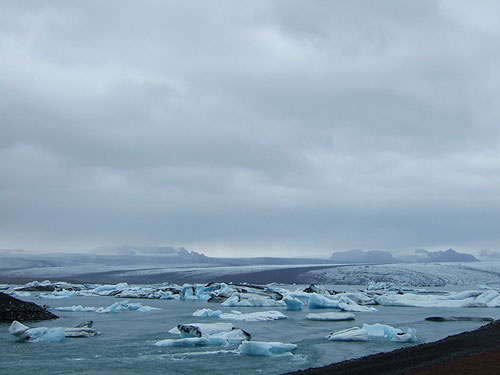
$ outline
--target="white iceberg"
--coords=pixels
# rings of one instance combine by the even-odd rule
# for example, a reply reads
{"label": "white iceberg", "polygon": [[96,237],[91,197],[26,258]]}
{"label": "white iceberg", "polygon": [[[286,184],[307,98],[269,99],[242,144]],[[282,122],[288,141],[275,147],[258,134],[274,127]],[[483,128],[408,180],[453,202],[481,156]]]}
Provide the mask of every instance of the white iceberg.
{"label": "white iceberg", "polygon": [[355,315],[351,313],[347,312],[328,312],[324,313],[311,313],[306,316],[306,319],[310,320],[323,321],[336,321],[351,320],[355,319]]}
{"label": "white iceberg", "polygon": [[372,307],[363,306],[356,303],[356,302],[344,295],[343,295],[339,297],[339,300],[338,307],[342,310],[350,312],[372,312],[377,311],[376,308]]}
{"label": "white iceberg", "polygon": [[238,311],[234,311],[231,313],[223,313],[218,316],[222,319],[232,320],[249,321],[269,321],[283,319],[287,319],[287,316],[282,313],[278,311],[267,311],[248,313],[242,313]]}
{"label": "white iceberg", "polygon": [[199,337],[217,334],[219,333],[228,332],[233,329],[233,324],[229,323],[190,323],[188,324],[180,324],[173,328],[168,331],[169,333],[174,334],[180,335],[183,337]]}
{"label": "white iceberg", "polygon": [[283,300],[286,304],[287,306],[287,310],[292,311],[298,311],[303,309],[303,304],[301,300],[300,299],[288,296],[286,297],[284,297]]}
{"label": "white iceberg", "polygon": [[369,337],[367,331],[361,328],[357,327],[353,327],[351,328],[331,333],[325,337],[330,341],[368,341]]}
{"label": "white iceberg", "polygon": [[50,327],[41,327],[31,328],[17,321],[14,321],[9,328],[9,333],[15,336],[21,341],[38,342],[54,342],[63,341],[66,337],[70,338],[81,337],[90,337],[102,334],[101,333],[91,328],[92,324],[92,321],[88,321],[80,324],[78,326],[66,328],[60,327],[48,328]]}
{"label": "white iceberg", "polygon": [[323,295],[319,295],[319,294],[314,293],[310,295],[308,304],[310,309],[314,309],[333,308],[339,309],[339,302],[335,300],[333,300]]}
{"label": "white iceberg", "polygon": [[125,311],[130,311],[149,312],[155,310],[160,310],[160,308],[153,307],[140,304],[142,303],[129,303],[129,301],[120,301],[113,304],[107,307],[96,307],[92,306],[88,307],[85,307],[81,305],[75,305],[67,307],[61,307],[51,308],[51,310],[69,312],[94,312],[102,314],[109,313],[117,313]]}
{"label": "white iceberg", "polygon": [[241,345],[238,348],[238,352],[246,355],[261,356],[271,356],[288,354],[291,355],[290,352],[296,349],[297,345],[293,344],[278,342],[269,342],[247,341],[243,341]]}
{"label": "white iceberg", "polygon": [[192,315],[196,317],[218,317],[222,314],[221,310],[214,310],[207,308],[202,308],[204,309],[199,309],[195,311]]}
{"label": "white iceberg", "polygon": [[178,339],[167,339],[159,341],[154,344],[157,346],[178,347],[201,346],[222,346],[237,345],[246,340],[251,340],[251,335],[244,331],[238,328],[233,328],[231,331],[212,334],[206,334],[200,337],[189,337]]}
{"label": "white iceberg", "polygon": [[94,312],[98,309],[95,306],[85,307],[81,305],[72,305],[74,306],[64,307],[58,307],[50,308],[50,310],[60,311],[65,312]]}
{"label": "white iceberg", "polygon": [[269,297],[263,297],[256,295],[247,295],[246,294],[244,298],[240,293],[234,293],[233,295],[221,304],[221,306],[226,307],[272,307],[281,306],[285,305],[285,302],[281,300],[275,300]]}
{"label": "white iceberg", "polygon": [[476,296],[471,296],[461,299],[455,299],[458,297],[453,295],[448,296],[436,295],[415,294],[409,293],[402,294],[392,293],[387,293],[376,298],[376,302],[381,305],[392,306],[424,307],[439,307],[454,308],[478,306],[475,303]]}
{"label": "white iceberg", "polygon": [[58,299],[69,298],[75,296],[77,293],[77,291],[63,289],[63,290],[58,291],[54,291],[50,293],[40,293],[37,298],[48,299]]}
{"label": "white iceberg", "polygon": [[354,327],[344,330],[332,333],[331,333],[325,337],[331,341],[362,341],[375,340],[401,342],[417,342],[416,330],[410,327],[406,333],[399,329],[383,324],[377,323],[372,325],[367,324],[363,324],[362,328]]}
{"label": "white iceberg", "polygon": [[31,295],[31,293],[26,291],[16,291],[12,294],[16,297],[30,297]]}

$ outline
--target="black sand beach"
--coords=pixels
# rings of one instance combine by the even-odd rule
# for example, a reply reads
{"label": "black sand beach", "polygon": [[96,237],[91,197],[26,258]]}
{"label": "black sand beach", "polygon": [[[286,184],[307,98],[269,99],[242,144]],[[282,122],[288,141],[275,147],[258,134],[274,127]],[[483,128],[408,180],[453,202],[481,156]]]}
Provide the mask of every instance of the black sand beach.
{"label": "black sand beach", "polygon": [[22,321],[32,321],[52,319],[59,318],[46,309],[32,302],[26,302],[10,296],[4,293],[0,293],[0,323],[10,323],[15,320]]}

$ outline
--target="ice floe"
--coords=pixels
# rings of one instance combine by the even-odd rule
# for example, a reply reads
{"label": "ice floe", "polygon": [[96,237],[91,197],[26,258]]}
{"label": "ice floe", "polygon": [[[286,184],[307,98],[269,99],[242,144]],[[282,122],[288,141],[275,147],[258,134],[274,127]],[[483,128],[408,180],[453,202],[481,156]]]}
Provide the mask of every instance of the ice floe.
{"label": "ice floe", "polygon": [[241,329],[233,327],[230,331],[210,334],[205,334],[202,336],[188,337],[177,339],[167,339],[159,341],[154,344],[157,346],[178,347],[201,346],[222,346],[237,345],[246,340],[251,340],[251,335]]}
{"label": "ice floe", "polygon": [[417,340],[415,329],[409,328],[406,333],[397,328],[382,324],[378,323],[374,324],[363,324],[362,328],[355,327],[331,333],[325,337],[331,341],[365,341],[374,340],[400,342],[416,342]]}
{"label": "ice floe", "polygon": [[349,298],[347,294],[338,294],[333,296],[321,295],[314,293],[310,295],[308,304],[310,309],[320,309],[331,308],[338,309],[351,312],[369,312],[376,311],[375,307],[371,307],[360,305],[353,300],[354,299]]}
{"label": "ice floe", "polygon": [[85,307],[81,305],[75,305],[67,307],[59,307],[51,308],[51,310],[67,312],[94,312],[103,314],[106,313],[117,313],[125,311],[130,311],[149,312],[155,310],[160,310],[160,308],[153,307],[140,304],[142,303],[129,303],[129,301],[120,301],[113,304],[107,307],[96,307],[92,306],[88,307]]}
{"label": "ice floe", "polygon": [[87,337],[91,337],[102,334],[101,333],[91,328],[92,324],[92,321],[86,321],[74,327],[65,328],[61,327],[55,327],[51,328],[47,327],[41,327],[31,328],[17,321],[14,321],[9,328],[9,334],[16,336],[20,341],[39,342],[55,342],[62,341],[66,338]]}
{"label": "ice floe", "polygon": [[230,313],[223,313],[218,316],[222,319],[232,320],[249,321],[270,321],[274,320],[287,319],[287,316],[282,313],[278,311],[267,311],[247,313],[243,313],[238,311],[233,311]]}
{"label": "ice floe", "polygon": [[290,355],[292,351],[296,349],[298,345],[288,343],[276,342],[245,341],[239,346],[238,351],[242,354],[256,356],[270,356],[283,355],[287,354]]}
{"label": "ice floe", "polygon": [[192,315],[196,317],[218,317],[222,314],[221,310],[214,310],[207,308],[202,308],[204,309],[199,309],[195,311]]}
{"label": "ice floe", "polygon": [[269,307],[284,306],[285,302],[282,300],[275,300],[271,298],[254,295],[245,295],[238,293],[234,293],[233,295],[221,304],[221,306],[228,307]]}
{"label": "ice floe", "polygon": [[307,320],[326,321],[335,321],[354,320],[356,316],[352,313],[346,312],[327,312],[325,313],[309,313],[306,317]]}
{"label": "ice floe", "polygon": [[230,332],[233,328],[233,323],[198,323],[180,324],[173,328],[168,331],[169,333],[174,334],[180,335],[183,337],[200,337],[225,332]]}
{"label": "ice floe", "polygon": [[283,300],[286,304],[287,306],[287,310],[292,311],[298,311],[303,309],[303,304],[301,300],[297,298],[286,296],[288,297],[284,297]]}
{"label": "ice floe", "polygon": [[500,294],[494,290],[466,291],[455,293],[449,293],[445,295],[423,294],[419,294],[407,293],[401,294],[390,292],[376,297],[376,302],[381,305],[394,306],[425,307],[446,307],[450,308],[469,307],[500,307]]}

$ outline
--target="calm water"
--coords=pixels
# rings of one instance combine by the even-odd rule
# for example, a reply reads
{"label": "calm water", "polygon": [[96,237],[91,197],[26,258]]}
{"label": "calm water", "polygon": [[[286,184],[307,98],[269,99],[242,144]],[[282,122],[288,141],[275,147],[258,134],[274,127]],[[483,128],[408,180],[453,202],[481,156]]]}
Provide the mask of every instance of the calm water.
{"label": "calm water", "polygon": [[[218,374],[274,374],[321,365],[383,351],[390,351],[408,344],[384,343],[376,342],[354,343],[328,342],[323,337],[330,332],[368,323],[385,323],[405,330],[409,327],[416,328],[419,342],[433,341],[455,333],[478,328],[483,323],[475,322],[448,322],[442,323],[424,322],[425,316],[448,315],[486,316],[500,320],[500,309],[491,308],[455,309],[443,308],[437,309],[376,306],[379,311],[372,313],[356,313],[356,320],[344,322],[319,322],[304,320],[305,315],[311,311],[306,307],[302,312],[287,311],[283,308],[239,308],[243,313],[266,310],[282,310],[289,318],[285,320],[266,322],[230,322],[252,334],[254,341],[279,341],[298,344],[293,356],[272,357],[255,357],[236,354],[233,347],[222,348],[216,347],[181,348],[155,347],[154,342],[171,337],[166,331],[180,323],[201,322],[221,322],[219,318],[196,318],[191,315],[198,308],[207,307],[228,312],[234,309],[204,302],[182,302],[171,300],[135,299],[131,301],[163,309],[145,313],[130,311],[114,314],[79,313],[57,312],[61,319],[35,323],[30,326],[72,326],[84,320],[94,320],[94,328],[104,335],[92,338],[70,339],[57,343],[28,343],[18,342],[7,332],[8,324],[0,324],[0,374],[71,374],[75,373],[92,374],[193,374],[197,373]],[[23,299],[56,307],[76,305],[91,306],[108,306],[120,299],[109,297],[76,297],[58,300],[43,300],[32,297]],[[321,312],[332,311],[324,309],[311,312]]]}

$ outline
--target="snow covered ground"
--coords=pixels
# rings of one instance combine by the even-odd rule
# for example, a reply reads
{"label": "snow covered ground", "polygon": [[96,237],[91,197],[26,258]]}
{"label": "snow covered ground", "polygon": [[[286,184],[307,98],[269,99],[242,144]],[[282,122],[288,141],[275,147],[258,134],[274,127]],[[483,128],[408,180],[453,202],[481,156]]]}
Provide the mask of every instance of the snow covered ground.
{"label": "snow covered ground", "polygon": [[468,262],[466,263],[426,263],[378,265],[368,265],[342,266],[309,271],[301,275],[303,282],[312,282],[324,284],[351,285],[365,285],[370,282],[390,282],[395,284],[422,287],[453,285],[460,286],[476,286],[481,284],[493,286],[500,285],[500,262]]}
{"label": "snow covered ground", "polygon": [[419,287],[442,286],[448,285],[465,286],[489,285],[494,286],[500,285],[500,262],[465,262],[463,263],[409,263],[377,265],[280,265],[242,266],[223,266],[201,267],[197,265],[148,268],[88,265],[80,267],[46,267],[0,271],[0,278],[21,278],[38,279],[43,278],[86,282],[117,283],[121,281],[139,283],[173,282],[180,283],[188,282],[193,283],[217,281],[265,284],[272,282],[293,283],[312,283],[336,285],[365,285],[371,282],[389,282],[397,284]]}

